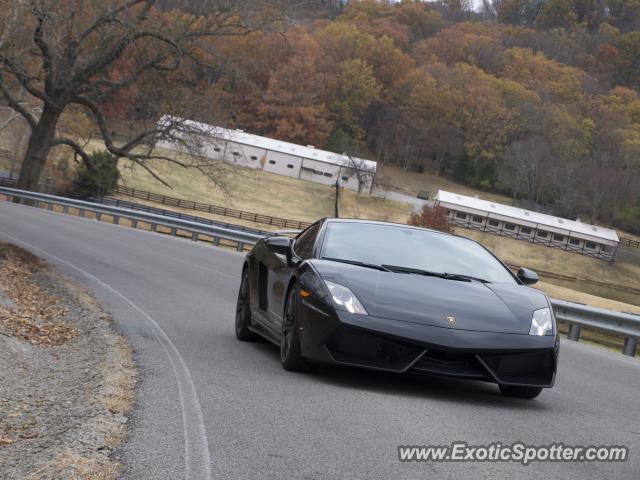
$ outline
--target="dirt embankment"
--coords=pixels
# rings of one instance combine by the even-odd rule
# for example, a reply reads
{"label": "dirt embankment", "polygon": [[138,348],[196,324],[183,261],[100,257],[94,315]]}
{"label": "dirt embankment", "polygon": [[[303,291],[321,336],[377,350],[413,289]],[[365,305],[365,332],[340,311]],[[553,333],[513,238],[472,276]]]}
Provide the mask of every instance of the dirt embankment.
{"label": "dirt embankment", "polygon": [[0,477],[11,479],[27,478],[40,479],[111,479],[117,476],[120,467],[109,455],[126,437],[127,412],[132,406],[135,372],[131,353],[123,338],[114,331],[110,319],[89,295],[54,272],[34,256],[13,246],[0,243]]}

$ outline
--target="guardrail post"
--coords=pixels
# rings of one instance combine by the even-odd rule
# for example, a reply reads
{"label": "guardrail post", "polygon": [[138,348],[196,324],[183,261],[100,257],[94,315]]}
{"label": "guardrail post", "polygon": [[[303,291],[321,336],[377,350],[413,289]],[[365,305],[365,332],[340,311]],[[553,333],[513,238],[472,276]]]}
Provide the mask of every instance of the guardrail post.
{"label": "guardrail post", "polygon": [[79,209],[79,215],[80,217],[84,217],[85,215],[85,210],[83,209]]}
{"label": "guardrail post", "polygon": [[51,211],[53,210],[54,204],[50,202],[47,204],[47,208],[50,212]]}
{"label": "guardrail post", "polygon": [[198,232],[192,232],[192,239],[193,241],[197,241],[198,239]]}
{"label": "guardrail post", "polygon": [[220,238],[218,237],[213,237],[212,245],[213,244],[215,246],[219,246],[220,242]]}
{"label": "guardrail post", "polygon": [[637,339],[632,337],[627,337],[624,342],[623,351],[622,353],[625,355],[634,357],[636,353],[637,343]]}
{"label": "guardrail post", "polygon": [[120,217],[118,215],[114,215],[113,218],[112,223],[117,225],[119,222]]}
{"label": "guardrail post", "polygon": [[138,224],[138,220],[134,219],[132,219],[131,222],[131,227],[133,228],[137,228]]}
{"label": "guardrail post", "polygon": [[581,327],[577,325],[572,324],[571,326],[570,324],[569,330],[567,336],[568,339],[571,340],[578,342],[580,337],[581,329]]}
{"label": "guardrail post", "polygon": [[99,221],[100,221],[102,217],[102,213],[101,212],[97,212],[96,215],[96,220]]}
{"label": "guardrail post", "polygon": [[172,227],[170,232],[171,236],[176,236],[177,233],[177,229]]}
{"label": "guardrail post", "polygon": [[63,212],[64,214],[68,214],[69,210],[69,207],[65,205],[64,207],[63,205]]}
{"label": "guardrail post", "polygon": [[237,251],[242,252],[244,251],[244,246],[246,245],[242,242],[238,242],[237,247]]}
{"label": "guardrail post", "polygon": [[153,223],[151,223],[150,226],[150,231],[155,232],[156,232],[157,228],[157,224]]}

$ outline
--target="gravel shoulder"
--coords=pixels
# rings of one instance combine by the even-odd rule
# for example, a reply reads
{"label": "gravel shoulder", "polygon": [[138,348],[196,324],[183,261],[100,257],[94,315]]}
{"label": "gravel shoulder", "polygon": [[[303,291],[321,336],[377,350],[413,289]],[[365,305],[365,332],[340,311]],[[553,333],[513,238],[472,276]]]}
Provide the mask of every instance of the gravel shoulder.
{"label": "gravel shoulder", "polygon": [[13,246],[0,243],[0,477],[10,479],[111,479],[117,477],[121,465],[111,459],[111,452],[126,439],[127,415],[133,403],[135,370],[131,352],[123,337],[115,332],[111,319],[82,288],[73,284],[28,253]]}

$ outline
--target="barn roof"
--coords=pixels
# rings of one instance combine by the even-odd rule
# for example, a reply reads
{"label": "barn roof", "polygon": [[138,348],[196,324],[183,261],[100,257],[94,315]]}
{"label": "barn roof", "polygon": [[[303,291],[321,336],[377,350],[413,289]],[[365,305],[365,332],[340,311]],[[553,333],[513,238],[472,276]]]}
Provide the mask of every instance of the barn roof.
{"label": "barn roof", "polygon": [[[241,130],[233,130],[184,119],[181,123],[189,130],[199,132],[208,137],[268,150],[283,153],[321,162],[353,168],[357,165],[358,169],[374,173],[377,168],[377,162],[318,149],[311,146],[305,146],[248,133]],[[160,120],[160,124],[172,117],[165,116]]]}
{"label": "barn roof", "polygon": [[618,236],[615,230],[567,219],[562,218],[542,213],[526,210],[511,206],[445,191],[440,189],[434,200],[449,204],[489,213],[493,216],[501,216],[521,221],[516,223],[536,224],[542,227],[550,227],[552,231],[561,230],[567,231],[598,238],[614,242],[619,242]]}

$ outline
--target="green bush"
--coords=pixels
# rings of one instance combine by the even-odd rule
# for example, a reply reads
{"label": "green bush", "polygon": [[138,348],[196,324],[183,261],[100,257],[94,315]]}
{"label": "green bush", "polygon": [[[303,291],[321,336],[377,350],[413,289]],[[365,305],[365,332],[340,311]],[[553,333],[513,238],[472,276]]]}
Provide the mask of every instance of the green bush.
{"label": "green bush", "polygon": [[112,193],[118,182],[119,178],[119,173],[117,167],[117,158],[106,151],[93,152],[90,156],[91,168],[84,164],[79,170],[71,188],[71,194],[75,197],[83,199],[94,198],[102,198]]}

